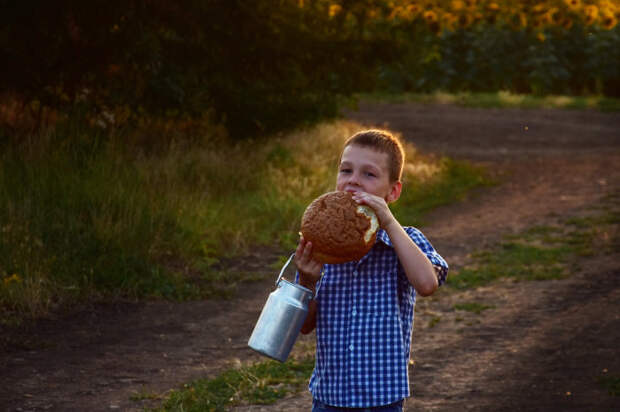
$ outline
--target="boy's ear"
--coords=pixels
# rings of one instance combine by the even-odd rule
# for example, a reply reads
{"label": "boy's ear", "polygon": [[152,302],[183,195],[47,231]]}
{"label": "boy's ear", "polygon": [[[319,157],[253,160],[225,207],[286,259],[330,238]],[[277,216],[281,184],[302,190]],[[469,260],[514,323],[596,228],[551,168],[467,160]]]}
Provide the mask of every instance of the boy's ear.
{"label": "boy's ear", "polygon": [[398,181],[392,183],[390,191],[385,199],[387,204],[395,201],[399,199],[400,196],[402,191],[402,182]]}

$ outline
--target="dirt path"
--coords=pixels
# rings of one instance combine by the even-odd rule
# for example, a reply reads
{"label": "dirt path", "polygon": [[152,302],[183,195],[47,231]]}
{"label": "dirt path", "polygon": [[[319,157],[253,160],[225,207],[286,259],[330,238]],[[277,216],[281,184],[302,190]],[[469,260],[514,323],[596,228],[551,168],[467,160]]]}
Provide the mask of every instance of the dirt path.
{"label": "dirt path", "polygon": [[[539,282],[502,282],[459,294],[441,290],[431,298],[418,300],[413,345],[415,364],[410,370],[415,397],[407,401],[406,410],[434,411],[479,410],[487,411],[516,410],[620,410],[619,398],[610,396],[596,380],[605,374],[620,376],[617,343],[620,337],[620,260],[617,253],[584,260],[569,279]],[[272,285],[269,266],[277,252],[262,251],[243,263],[254,262],[255,270],[265,272],[269,280],[244,288],[239,299],[175,304],[163,302],[133,303],[87,308],[70,316],[44,321],[5,335],[0,361],[0,411],[139,410],[149,402],[130,399],[135,393],[162,393],[192,379],[208,375],[239,360],[259,359],[245,344]],[[531,110],[491,110],[407,104],[367,104],[347,116],[370,126],[386,126],[403,134],[422,150],[481,162],[503,177],[505,184],[484,190],[467,201],[434,211],[423,231],[454,268],[466,262],[469,253],[528,227],[586,213],[607,195],[620,190],[620,115],[581,111]],[[310,397],[306,392],[271,406],[241,406],[238,411],[309,411]],[[457,301],[477,301],[495,307],[460,323],[452,306]],[[442,319],[433,327],[428,326],[431,318]]]}

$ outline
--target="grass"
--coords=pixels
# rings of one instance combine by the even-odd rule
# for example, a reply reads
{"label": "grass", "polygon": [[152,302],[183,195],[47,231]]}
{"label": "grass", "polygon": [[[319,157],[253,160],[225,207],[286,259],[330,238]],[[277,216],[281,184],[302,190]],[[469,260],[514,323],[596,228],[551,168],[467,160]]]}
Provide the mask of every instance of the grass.
{"label": "grass", "polygon": [[270,360],[226,370],[214,378],[197,380],[189,384],[184,385],[181,389],[171,392],[161,407],[154,410],[159,412],[178,411],[188,412],[197,411],[224,411],[235,405],[244,404],[270,404],[292,392],[297,392],[306,385],[314,366],[314,358],[308,358],[300,360],[292,360],[282,363]]}
{"label": "grass", "polygon": [[467,92],[455,93],[437,92],[429,94],[421,94],[407,93],[391,94],[377,93],[360,95],[359,97],[365,100],[376,101],[384,101],[396,103],[409,102],[444,104],[455,104],[468,107],[491,108],[524,108],[531,109],[550,108],[573,109],[594,109],[607,112],[615,112],[620,111],[620,99],[601,96],[556,96],[552,95],[546,96],[524,95],[516,94],[504,91],[493,93],[473,93]]}
{"label": "grass", "polygon": [[494,305],[488,305],[476,302],[467,302],[463,303],[456,304],[452,307],[456,310],[471,312],[477,314],[481,314],[485,310],[494,308]]}
{"label": "grass", "polygon": [[617,249],[620,242],[617,229],[620,222],[618,209],[607,202],[601,209],[588,216],[571,218],[555,225],[536,226],[520,234],[509,236],[495,248],[479,251],[472,255],[472,262],[459,271],[449,276],[447,284],[456,289],[463,289],[479,287],[501,278],[511,278],[517,280],[543,280],[563,278],[576,268],[573,263],[577,257],[591,256],[597,253],[610,253]]}
{"label": "grass", "polygon": [[620,377],[611,375],[598,376],[597,381],[601,386],[607,390],[609,395],[615,397],[620,395]]}
{"label": "grass", "polygon": [[431,318],[428,323],[428,327],[431,328],[435,327],[441,320],[441,317],[439,316],[435,316]]}
{"label": "grass", "polygon": [[[333,189],[340,148],[345,139],[363,127],[357,123],[336,121],[259,141],[231,142],[216,136],[200,144],[186,145],[180,144],[148,151],[123,144],[122,137],[110,138],[92,130],[76,127],[29,138],[0,152],[0,307],[3,312],[2,323],[18,323],[25,318],[36,318],[83,300],[113,299],[119,297],[138,299],[148,298],[189,299],[234,293],[235,285],[261,275],[254,273],[227,273],[217,264],[224,258],[239,256],[256,244],[292,250],[297,240],[300,218],[308,203],[320,194]],[[491,183],[483,170],[467,163],[421,156],[412,145],[406,145],[405,185],[403,197],[395,204],[394,213],[404,224],[421,225],[426,212],[439,205],[463,198],[472,188]]]}

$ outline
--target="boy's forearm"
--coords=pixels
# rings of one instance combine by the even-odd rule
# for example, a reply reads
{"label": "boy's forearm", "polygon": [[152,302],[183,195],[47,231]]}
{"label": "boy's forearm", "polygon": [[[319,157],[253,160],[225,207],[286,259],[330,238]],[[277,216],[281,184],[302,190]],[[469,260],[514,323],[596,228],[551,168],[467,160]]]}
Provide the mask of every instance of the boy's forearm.
{"label": "boy's forearm", "polygon": [[309,302],[308,307],[308,313],[303,325],[302,324],[301,333],[304,334],[308,334],[314,330],[316,326],[317,303],[314,299]]}
{"label": "boy's forearm", "polygon": [[394,247],[396,253],[409,281],[420,295],[425,296],[432,295],[438,287],[438,281],[433,266],[427,257],[409,236],[399,223],[395,220],[385,229]]}

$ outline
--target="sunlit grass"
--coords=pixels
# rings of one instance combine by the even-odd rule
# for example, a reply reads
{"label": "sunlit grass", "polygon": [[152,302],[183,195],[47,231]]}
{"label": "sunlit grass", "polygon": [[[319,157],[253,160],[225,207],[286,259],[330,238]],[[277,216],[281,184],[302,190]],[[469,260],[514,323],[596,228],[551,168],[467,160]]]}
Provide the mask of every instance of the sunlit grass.
{"label": "sunlit grass", "polygon": [[[117,140],[73,130],[74,136],[57,133],[38,137],[36,143],[27,143],[5,150],[0,157],[0,305],[5,312],[2,322],[37,317],[80,300],[105,299],[119,296],[133,298],[156,297],[183,299],[232,294],[237,283],[261,275],[256,273],[228,272],[217,264],[223,259],[239,256],[259,244],[285,251],[295,248],[301,216],[306,207],[315,197],[334,188],[340,150],[345,139],[362,128],[358,123],[337,121],[258,141],[232,142],[220,138],[216,144],[178,145],[149,152],[128,148]],[[460,200],[471,188],[490,183],[483,170],[466,163],[424,156],[408,143],[404,194],[394,206],[394,212],[403,224],[420,225],[426,212],[438,205]]]}
{"label": "sunlit grass", "polygon": [[576,269],[573,265],[575,258],[592,256],[597,254],[614,253],[620,243],[618,230],[619,218],[618,205],[613,203],[613,198],[610,203],[606,203],[603,208],[592,215],[567,219],[559,224],[534,227],[522,233],[505,237],[505,241],[492,248],[478,251],[472,254],[470,263],[457,272],[452,273],[447,284],[457,289],[465,289],[483,286],[501,278],[507,278],[517,280],[547,280],[564,278]]}
{"label": "sunlit grass", "polygon": [[200,379],[185,385],[180,389],[171,392],[161,407],[154,410],[159,412],[186,411],[224,411],[229,410],[231,406],[242,404],[271,404],[288,394],[298,392],[306,385],[314,366],[314,359],[312,357],[299,360],[290,360],[284,363],[269,360],[246,366],[241,366],[229,369],[212,378]]}

